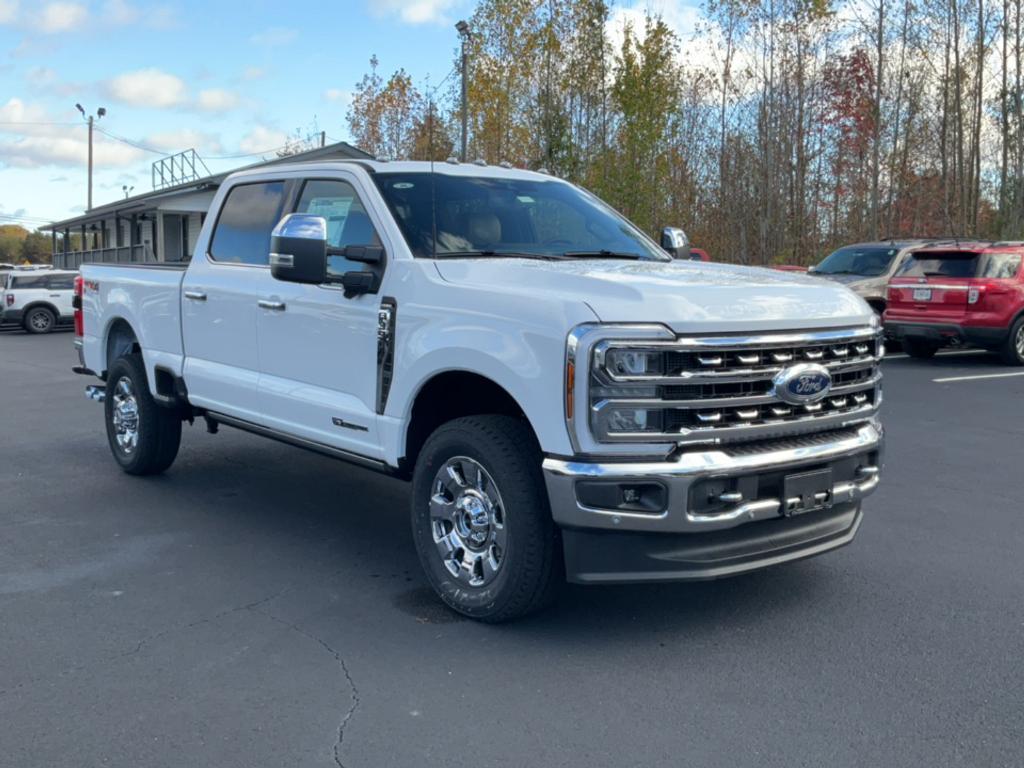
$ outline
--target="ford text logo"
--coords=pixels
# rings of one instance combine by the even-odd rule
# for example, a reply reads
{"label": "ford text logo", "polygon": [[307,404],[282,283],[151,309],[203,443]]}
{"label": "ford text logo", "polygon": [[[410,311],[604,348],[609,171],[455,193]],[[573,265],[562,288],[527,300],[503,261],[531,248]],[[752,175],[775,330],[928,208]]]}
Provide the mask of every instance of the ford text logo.
{"label": "ford text logo", "polygon": [[832,380],[828,369],[818,364],[800,364],[783,369],[773,380],[774,387],[773,394],[789,404],[803,404],[816,402],[826,396],[831,388]]}

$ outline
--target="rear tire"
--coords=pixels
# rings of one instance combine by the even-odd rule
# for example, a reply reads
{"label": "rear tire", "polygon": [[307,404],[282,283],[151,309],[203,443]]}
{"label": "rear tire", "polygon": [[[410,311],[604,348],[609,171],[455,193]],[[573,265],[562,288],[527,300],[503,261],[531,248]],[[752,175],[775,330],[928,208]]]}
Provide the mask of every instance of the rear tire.
{"label": "rear tire", "polygon": [[911,338],[905,338],[902,343],[904,351],[912,358],[923,359],[928,359],[933,357],[940,347],[937,343]]}
{"label": "rear tire", "polygon": [[1019,317],[1011,327],[1007,339],[999,351],[1005,363],[1009,365],[1018,366],[1024,365],[1024,317]]}
{"label": "rear tire", "polygon": [[418,457],[414,471],[412,494],[412,526],[416,549],[431,586],[448,606],[469,618],[494,623],[515,619],[540,609],[552,601],[562,574],[558,532],[553,522],[541,470],[541,454],[534,435],[523,420],[507,416],[485,415],[459,418],[442,425],[428,439]]}
{"label": "rear tire", "polygon": [[23,327],[25,331],[31,334],[45,334],[51,332],[56,324],[56,317],[52,311],[45,307],[34,307],[27,312],[23,320]]}
{"label": "rear tire", "polygon": [[180,445],[182,421],[177,411],[158,405],[151,395],[141,354],[133,353],[117,359],[110,367],[107,378],[107,387],[104,405],[107,436],[114,458],[126,473],[136,475],[158,474],[166,470],[175,460]]}

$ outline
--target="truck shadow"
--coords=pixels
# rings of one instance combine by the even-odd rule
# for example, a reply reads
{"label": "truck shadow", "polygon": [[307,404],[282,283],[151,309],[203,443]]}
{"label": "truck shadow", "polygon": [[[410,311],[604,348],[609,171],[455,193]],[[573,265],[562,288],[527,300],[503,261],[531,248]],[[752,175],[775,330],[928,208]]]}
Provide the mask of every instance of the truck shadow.
{"label": "truck shadow", "polygon": [[[151,491],[189,498],[192,515],[213,516],[218,527],[235,530],[240,539],[252,542],[254,561],[268,557],[287,570],[294,559],[298,578],[312,586],[330,582],[335,590],[366,594],[384,614],[390,610],[420,624],[466,623],[485,633],[497,628],[472,623],[448,609],[432,592],[424,579],[412,539],[408,516],[409,486],[404,482],[281,445],[226,430],[216,438],[188,435],[179,460],[166,477],[145,480]],[[735,620],[756,623],[760,615],[800,610],[835,588],[839,580],[832,567],[812,560],[724,580],[688,583],[605,586],[563,585],[552,608],[496,630],[567,640],[597,634],[630,636],[653,631],[716,632]]]}

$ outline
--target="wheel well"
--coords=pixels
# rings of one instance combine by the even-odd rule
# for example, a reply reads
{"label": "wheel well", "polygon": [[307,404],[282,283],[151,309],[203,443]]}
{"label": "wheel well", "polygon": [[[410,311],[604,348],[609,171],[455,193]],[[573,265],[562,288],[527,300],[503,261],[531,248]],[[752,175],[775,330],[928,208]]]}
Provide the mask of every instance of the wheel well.
{"label": "wheel well", "polygon": [[35,301],[25,306],[23,310],[23,317],[25,317],[33,310],[39,308],[44,308],[50,311],[54,315],[55,320],[59,320],[60,316],[59,310],[53,305],[45,301]]}
{"label": "wheel well", "polygon": [[119,318],[112,323],[107,333],[105,365],[104,376],[111,363],[122,355],[141,351],[136,335],[132,328],[127,321]]}
{"label": "wheel well", "polygon": [[867,302],[872,309],[878,314],[881,315],[885,311],[886,307],[886,301],[883,299],[868,299]]}
{"label": "wheel well", "polygon": [[521,418],[528,423],[524,412],[514,398],[503,388],[491,380],[478,374],[462,371],[453,371],[440,374],[429,380],[420,390],[415,399],[406,436],[405,455],[400,462],[400,469],[403,474],[411,474],[419,453],[431,433],[444,423],[463,416],[487,414],[501,414]]}

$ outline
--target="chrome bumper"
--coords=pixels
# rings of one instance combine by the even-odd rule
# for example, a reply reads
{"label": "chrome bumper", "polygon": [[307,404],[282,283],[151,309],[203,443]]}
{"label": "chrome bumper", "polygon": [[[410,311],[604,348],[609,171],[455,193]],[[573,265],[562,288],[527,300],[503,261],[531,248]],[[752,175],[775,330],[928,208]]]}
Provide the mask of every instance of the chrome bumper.
{"label": "chrome bumper", "polygon": [[[834,483],[828,505],[834,507],[858,502],[872,492],[878,484],[883,444],[883,429],[879,423],[872,421],[863,424],[853,433],[830,442],[778,448],[759,453],[731,453],[723,448],[682,453],[676,460],[640,463],[616,462],[602,463],[545,458],[543,468],[554,520],[562,528],[675,533],[699,533],[733,528],[750,522],[785,516],[789,501],[780,497],[730,498],[735,504],[708,514],[695,514],[689,508],[690,488],[695,483],[707,479],[736,478],[776,471],[794,471],[862,455],[866,460],[857,466],[855,476]],[[663,486],[667,493],[666,509],[659,513],[631,512],[587,506],[578,501],[577,483],[588,480],[619,482],[652,482]]]}

